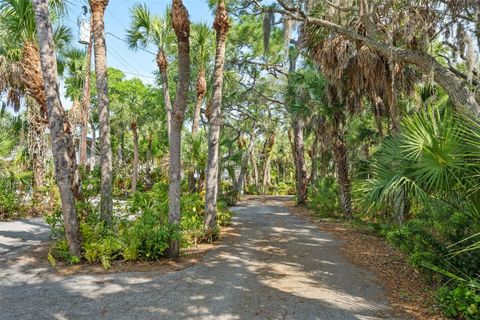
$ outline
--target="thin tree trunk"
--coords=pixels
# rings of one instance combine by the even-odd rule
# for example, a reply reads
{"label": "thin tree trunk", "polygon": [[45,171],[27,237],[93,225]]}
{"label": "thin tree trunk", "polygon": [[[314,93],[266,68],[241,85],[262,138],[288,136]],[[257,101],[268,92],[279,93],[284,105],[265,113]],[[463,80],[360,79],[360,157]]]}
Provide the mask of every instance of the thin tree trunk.
{"label": "thin tree trunk", "polygon": [[334,114],[332,133],[333,133],[333,150],[336,173],[340,188],[340,200],[345,219],[351,219],[352,215],[351,184],[349,174],[347,151],[345,143],[344,130],[344,114],[340,111],[335,111]]}
{"label": "thin tree trunk", "polygon": [[312,186],[316,183],[317,179],[318,168],[318,153],[319,137],[318,132],[315,137],[313,142],[312,147],[310,154],[311,160],[311,169],[310,174],[308,180],[308,185]]}
{"label": "thin tree trunk", "polygon": [[108,0],[90,0],[92,11],[93,33],[94,39],[94,50],[97,90],[99,114],[100,142],[101,185],[100,215],[102,220],[109,224],[111,223],[113,206],[112,191],[112,155],[110,135],[109,106],[107,69],[106,56],[105,31],[104,26],[104,15]]}
{"label": "thin tree trunk", "polygon": [[253,178],[255,186],[258,190],[259,180],[259,176],[257,163],[255,153],[255,149],[253,149],[252,154],[251,160],[253,169]]}
{"label": "thin tree trunk", "polygon": [[400,131],[400,113],[398,108],[395,79],[395,73],[393,65],[393,62],[389,63],[390,69],[387,78],[387,82],[386,82],[388,102],[390,113],[392,132],[397,135]]}
{"label": "thin tree trunk", "polygon": [[53,39],[53,33],[48,11],[48,0],[34,0],[33,2],[38,40],[40,44],[40,58],[42,74],[45,88],[52,147],[52,152],[54,160],[56,177],[57,184],[59,188],[64,220],[65,233],[69,249],[69,253],[78,257],[81,257],[81,241],[79,233],[79,228],[75,205],[75,199],[71,187],[73,178],[70,170],[72,161],[75,164],[75,159],[69,158],[70,155],[69,150],[73,145],[72,137],[64,131],[64,126],[66,122],[65,113],[60,101],[57,70],[57,65]]}
{"label": "thin tree trunk", "polygon": [[138,134],[137,123],[132,121],[131,126],[131,127],[133,138],[134,153],[133,168],[132,178],[131,193],[135,193],[137,188],[138,173],[139,157],[138,138]]}
{"label": "thin tree trunk", "polygon": [[[82,113],[81,134],[80,155],[80,165],[85,167],[87,160],[87,142],[88,122],[88,118],[90,99],[90,79],[91,59],[93,44],[93,40],[92,33],[90,33],[90,40],[87,47],[86,54],[86,66],[85,79],[83,91],[82,103],[81,107]],[[90,24],[92,24],[92,17],[90,20]]]}
{"label": "thin tree trunk", "polygon": [[192,128],[192,135],[195,135],[197,133],[199,126],[200,115],[201,111],[201,107],[203,103],[206,93],[207,85],[206,87],[205,71],[202,67],[199,72],[196,85],[197,97],[194,114]]}
{"label": "thin tree trunk", "polygon": [[[242,162],[240,173],[237,180],[235,184],[234,190],[239,194],[243,193],[244,186],[244,182],[247,174],[248,164],[252,154],[254,146],[254,137],[255,136],[251,135],[249,145],[246,152]],[[255,132],[253,128],[252,133]]]}
{"label": "thin tree trunk", "polygon": [[91,164],[92,170],[95,166],[95,162],[96,150],[96,130],[93,121],[90,122],[92,136],[91,147]]}
{"label": "thin tree trunk", "polygon": [[[190,22],[188,18],[188,12],[183,4],[181,0],[172,0],[172,25],[176,35],[178,43],[178,79],[176,97],[173,107],[170,128],[170,133],[169,156],[170,160],[169,171],[169,223],[178,227],[180,220],[180,202],[181,164],[181,133],[188,96],[188,92],[190,80],[190,49],[189,42]],[[179,243],[178,239],[171,239],[167,254],[171,258],[177,258],[179,255]]]}
{"label": "thin tree trunk", "polygon": [[150,132],[147,138],[147,144],[146,163],[146,185],[147,189],[150,189],[152,185],[151,171],[152,151],[152,146],[153,138],[151,134]]}
{"label": "thin tree trunk", "polygon": [[171,125],[171,118],[172,108],[169,90],[168,79],[167,68],[168,70],[168,61],[165,54],[164,50],[159,49],[156,58],[157,65],[161,76],[161,81],[164,99],[165,110],[166,114],[167,126],[168,139],[170,140]]}
{"label": "thin tree trunk", "polygon": [[295,164],[296,168],[296,182],[297,200],[297,204],[302,205],[306,204],[307,198],[307,176],[305,163],[304,148],[304,136],[303,138],[304,122],[302,118],[296,117],[293,120],[293,132],[294,136],[293,139],[294,151],[296,162]]}
{"label": "thin tree trunk", "polygon": [[[206,86],[205,71],[202,67],[199,72],[196,85],[197,97],[194,113],[193,121],[192,126],[192,137],[195,138],[199,128],[199,124],[201,109],[204,99],[206,92]],[[189,191],[194,193],[196,189],[195,168],[195,160],[189,171],[188,177]],[[193,151],[193,146],[191,148]]]}
{"label": "thin tree trunk", "polygon": [[205,213],[205,226],[207,230],[207,234],[212,233],[216,226],[216,208],[217,202],[219,161],[218,157],[219,149],[219,141],[221,121],[221,113],[223,77],[225,58],[226,35],[229,27],[229,20],[225,5],[223,0],[219,0],[214,23],[214,27],[216,31],[216,51],[214,72],[212,82],[212,97],[210,109],[208,116],[209,123],[208,156],[206,186]]}

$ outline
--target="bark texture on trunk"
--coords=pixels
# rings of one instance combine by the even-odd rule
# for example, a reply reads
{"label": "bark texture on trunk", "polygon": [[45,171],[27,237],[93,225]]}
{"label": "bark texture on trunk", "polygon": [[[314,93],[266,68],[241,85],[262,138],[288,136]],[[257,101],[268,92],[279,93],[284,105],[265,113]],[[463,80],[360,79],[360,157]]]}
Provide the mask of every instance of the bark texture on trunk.
{"label": "bark texture on trunk", "polygon": [[33,0],[38,41],[41,45],[40,52],[40,58],[42,74],[45,89],[51,137],[52,151],[55,166],[56,180],[59,188],[63,212],[65,232],[70,254],[81,257],[81,241],[79,233],[79,227],[76,213],[74,193],[72,189],[72,181],[71,164],[75,162],[75,158],[71,159],[69,151],[73,146],[73,141],[71,136],[66,132],[64,127],[66,122],[65,113],[60,101],[58,81],[56,56],[54,50],[53,33],[48,11],[48,0]]}
{"label": "bark texture on trunk", "polygon": [[[87,160],[87,142],[88,124],[88,120],[90,100],[90,85],[91,63],[91,59],[93,44],[93,38],[91,33],[89,43],[87,47],[86,58],[86,66],[85,79],[83,91],[82,103],[81,108],[82,112],[81,119],[82,120],[81,124],[80,159],[80,165],[85,167]],[[92,25],[92,16],[90,22]]]}
{"label": "bark texture on trunk", "polygon": [[262,193],[266,195],[267,189],[271,184],[270,177],[270,169],[271,157],[273,149],[276,139],[276,133],[277,132],[273,131],[265,142],[263,155],[264,154],[263,172],[262,187]]}
{"label": "bark texture on trunk", "polygon": [[111,223],[113,206],[112,193],[112,155],[110,133],[109,108],[108,85],[107,73],[106,50],[104,22],[104,15],[108,0],[90,0],[90,4],[92,11],[93,34],[94,40],[94,52],[99,114],[100,144],[101,185],[100,215],[102,220],[109,224]]}
{"label": "bark texture on trunk", "polygon": [[[169,223],[177,226],[180,222],[180,195],[181,191],[180,187],[181,179],[181,133],[188,96],[188,92],[190,80],[190,48],[189,44],[190,22],[188,16],[188,12],[181,0],[172,0],[172,25],[176,35],[178,44],[178,81],[175,101],[172,112],[170,128],[169,159],[170,157],[169,174]],[[176,258],[179,256],[179,240],[171,239],[169,247],[167,251],[167,257]]]}
{"label": "bark texture on trunk", "polygon": [[137,188],[138,172],[139,158],[138,137],[138,130],[136,121],[131,123],[131,127],[133,138],[134,154],[133,165],[132,182],[131,189],[131,193],[135,193]]}
{"label": "bark texture on trunk", "polygon": [[208,115],[209,125],[208,150],[208,156],[206,180],[205,217],[205,226],[207,230],[207,234],[212,233],[216,226],[216,210],[218,190],[218,181],[219,161],[218,157],[219,149],[219,141],[221,121],[221,111],[224,67],[225,61],[225,55],[226,37],[229,27],[229,20],[225,5],[223,0],[219,0],[214,21],[214,27],[216,31],[216,46],[215,63],[212,84],[212,98],[210,108]]}
{"label": "bark texture on trunk", "polygon": [[[199,127],[201,109],[206,93],[207,86],[205,76],[205,69],[201,68],[198,75],[197,79],[196,88],[196,92],[197,98],[195,107],[193,120],[192,127],[192,136],[195,137],[198,131]],[[196,188],[195,169],[195,165],[192,165],[189,172],[188,176],[188,180],[189,188],[190,192],[195,192]],[[191,148],[193,151],[193,146]]]}
{"label": "bark texture on trunk", "polygon": [[161,49],[159,49],[156,58],[156,62],[160,72],[162,88],[164,99],[165,110],[166,114],[168,138],[170,141],[171,123],[172,106],[171,102],[169,90],[168,79],[167,68],[168,70],[168,61],[164,51]]}
{"label": "bark texture on trunk", "polygon": [[240,194],[243,193],[244,185],[245,180],[247,175],[248,164],[251,158],[252,153],[254,148],[254,141],[255,141],[253,133],[254,133],[255,129],[253,129],[249,144],[246,152],[243,159],[239,175],[237,180],[235,184],[234,190]]}
{"label": "bark texture on trunk", "polygon": [[386,83],[388,101],[391,123],[391,129],[394,134],[398,134],[400,131],[400,112],[398,108],[397,94],[395,78],[395,73],[393,63],[389,63],[389,70],[387,78],[387,85]]}
{"label": "bark texture on trunk", "polygon": [[206,93],[207,87],[205,75],[205,71],[202,67],[199,72],[196,85],[197,97],[194,114],[192,128],[192,132],[193,136],[197,132],[199,128],[199,124],[201,109]]}
{"label": "bark texture on trunk", "polygon": [[294,155],[296,170],[296,184],[297,202],[300,206],[306,204],[307,198],[307,185],[308,181],[307,177],[305,161],[304,140],[303,134],[304,126],[304,120],[296,116],[293,120],[293,141]]}
{"label": "bark texture on trunk", "polygon": [[152,155],[152,147],[153,137],[151,133],[150,132],[147,138],[147,144],[146,163],[146,170],[145,168],[146,176],[146,189],[150,189],[152,185],[151,169]]}
{"label": "bark texture on trunk", "polygon": [[345,219],[351,219],[353,210],[352,208],[351,191],[351,185],[349,173],[347,151],[345,143],[344,120],[343,112],[336,110],[333,117],[332,136],[333,151],[336,173],[340,189],[340,200]]}

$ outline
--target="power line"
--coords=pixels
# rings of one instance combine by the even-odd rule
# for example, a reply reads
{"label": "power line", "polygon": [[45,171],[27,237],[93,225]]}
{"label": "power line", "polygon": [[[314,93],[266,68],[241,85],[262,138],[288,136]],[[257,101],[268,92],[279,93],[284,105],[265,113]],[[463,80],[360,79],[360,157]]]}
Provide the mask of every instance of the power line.
{"label": "power line", "polygon": [[[106,35],[109,35],[127,44],[128,46],[129,42],[124,39],[110,32],[106,32]],[[138,49],[139,49],[155,56],[156,56],[156,53],[153,52],[148,50],[148,49],[143,48],[139,47]]]}

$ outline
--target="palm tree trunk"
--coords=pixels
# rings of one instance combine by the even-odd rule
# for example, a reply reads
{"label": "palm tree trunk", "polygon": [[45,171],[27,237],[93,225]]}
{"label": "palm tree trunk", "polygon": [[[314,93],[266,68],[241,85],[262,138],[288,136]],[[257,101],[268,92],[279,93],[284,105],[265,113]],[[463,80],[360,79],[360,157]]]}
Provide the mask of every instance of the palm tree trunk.
{"label": "palm tree trunk", "polygon": [[197,97],[194,114],[192,128],[192,135],[194,135],[198,132],[201,109],[206,92],[206,86],[205,71],[202,67],[199,72],[196,85]]}
{"label": "palm tree trunk", "polygon": [[[192,126],[192,136],[195,137],[197,133],[199,128],[199,124],[201,109],[204,99],[206,92],[206,86],[205,71],[202,67],[199,72],[196,85],[197,97],[194,113],[193,121]],[[196,189],[195,170],[195,164],[194,166],[195,161],[192,161],[192,165],[189,171],[188,176],[189,191],[194,193]],[[193,146],[191,148],[193,151]]]}
{"label": "palm tree trunk", "polygon": [[166,113],[167,127],[168,138],[170,142],[171,122],[171,118],[172,108],[170,96],[169,92],[168,77],[167,71],[168,67],[168,61],[166,57],[165,52],[160,48],[156,57],[156,62],[160,72],[162,88],[163,92],[165,109]]}
{"label": "palm tree trunk", "polygon": [[212,233],[216,226],[216,206],[217,202],[219,161],[218,157],[219,149],[219,141],[221,121],[221,110],[224,66],[225,60],[225,54],[226,36],[229,26],[229,20],[225,5],[223,0],[219,0],[214,23],[214,27],[216,31],[216,47],[215,64],[212,85],[212,95],[211,106],[209,114],[209,121],[208,156],[206,186],[205,213],[205,226],[207,230],[207,234]]}
{"label": "palm tree trunk", "polygon": [[340,200],[345,219],[351,219],[352,215],[351,184],[349,174],[347,151],[345,143],[344,130],[344,116],[342,112],[338,110],[334,112],[333,121],[332,134],[333,150],[336,173],[340,189]]}
{"label": "palm tree trunk", "polygon": [[137,188],[138,172],[139,158],[138,137],[138,131],[136,122],[132,122],[131,124],[131,128],[133,136],[134,153],[133,168],[132,178],[131,193],[135,193]]}
{"label": "palm tree trunk", "polygon": [[[83,91],[82,104],[82,114],[81,133],[80,156],[80,165],[85,167],[87,160],[87,142],[88,122],[88,118],[90,99],[90,80],[91,58],[93,43],[92,44],[93,39],[92,34],[90,34],[90,40],[87,47],[86,58],[86,67],[84,87]],[[91,20],[92,23],[92,17]]]}
{"label": "palm tree trunk", "polygon": [[109,224],[111,223],[112,217],[113,202],[112,195],[112,155],[110,135],[109,108],[108,85],[107,74],[106,51],[104,21],[104,15],[108,0],[90,0],[92,12],[92,16],[94,43],[94,52],[98,100],[99,116],[100,140],[101,187],[100,215],[102,220]]}
{"label": "palm tree trunk", "polygon": [[40,44],[40,58],[42,74],[45,88],[52,147],[52,152],[55,166],[56,180],[59,188],[63,212],[65,233],[69,249],[69,253],[78,257],[81,257],[81,241],[79,233],[79,228],[75,205],[75,199],[71,187],[73,178],[70,170],[72,162],[75,163],[75,158],[71,159],[69,151],[73,146],[73,141],[71,136],[64,131],[65,120],[65,113],[60,101],[57,71],[57,65],[53,40],[52,28],[48,11],[48,0],[33,0],[38,40]]}
{"label": "palm tree trunk", "polygon": [[[190,22],[188,16],[188,12],[182,2],[182,0],[172,0],[172,25],[176,35],[178,43],[178,79],[176,96],[171,116],[169,154],[170,161],[169,170],[169,223],[173,225],[178,226],[180,222],[180,204],[181,162],[181,133],[188,96],[188,92],[190,80],[190,49],[189,42]],[[169,247],[167,251],[167,256],[171,258],[177,258],[179,255],[179,241],[175,239],[171,239]]]}

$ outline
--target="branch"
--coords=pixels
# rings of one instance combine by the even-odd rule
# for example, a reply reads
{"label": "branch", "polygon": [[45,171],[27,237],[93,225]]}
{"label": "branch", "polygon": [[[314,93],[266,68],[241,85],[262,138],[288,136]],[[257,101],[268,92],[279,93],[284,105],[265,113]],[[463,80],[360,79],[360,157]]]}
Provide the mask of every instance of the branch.
{"label": "branch", "polygon": [[434,79],[438,84],[444,88],[457,106],[480,117],[480,106],[476,99],[474,94],[465,86],[464,81],[447,68],[443,66],[432,56],[424,52],[400,48],[387,44],[359,34],[342,26],[326,20],[308,16],[302,10],[288,6],[283,0],[277,0],[283,9],[274,9],[278,13],[288,15],[291,19],[305,23],[319,26],[331,31],[342,35],[349,39],[359,41],[382,54],[386,57],[397,61],[414,65],[424,74],[429,74],[433,73]]}

